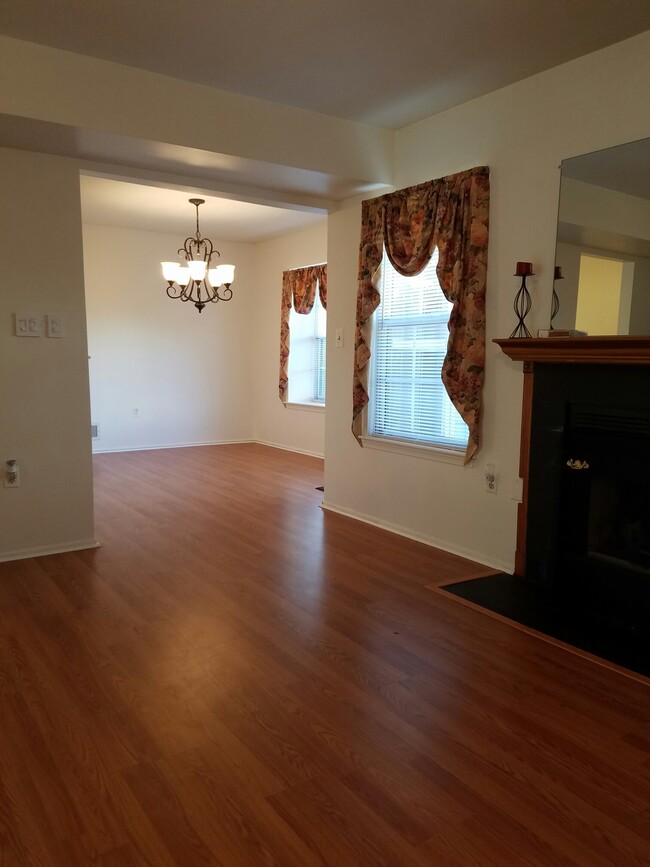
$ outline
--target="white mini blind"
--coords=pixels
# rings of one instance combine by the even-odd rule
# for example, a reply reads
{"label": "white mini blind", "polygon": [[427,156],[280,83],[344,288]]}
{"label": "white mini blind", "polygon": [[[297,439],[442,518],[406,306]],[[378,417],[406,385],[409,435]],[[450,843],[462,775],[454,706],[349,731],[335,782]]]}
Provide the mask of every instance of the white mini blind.
{"label": "white mini blind", "polygon": [[290,339],[290,352],[288,364],[289,392],[289,403],[325,403],[326,367],[326,336],[327,314],[321,302],[317,291],[313,306],[309,314],[298,314],[292,304],[289,317]]}
{"label": "white mini blind", "polygon": [[380,290],[381,302],[373,317],[373,334],[371,364],[371,390],[369,434],[440,445],[465,450],[468,438],[468,428],[451,402],[441,380],[441,370],[448,343],[448,321],[452,305],[444,298],[436,273],[438,254],[437,249],[426,267],[418,276],[404,277],[397,273],[384,252]]}
{"label": "white mini blind", "polygon": [[326,312],[322,305],[318,291],[314,303],[314,314],[315,318],[314,333],[314,358],[313,362],[314,380],[314,401],[321,402],[325,402],[326,371]]}

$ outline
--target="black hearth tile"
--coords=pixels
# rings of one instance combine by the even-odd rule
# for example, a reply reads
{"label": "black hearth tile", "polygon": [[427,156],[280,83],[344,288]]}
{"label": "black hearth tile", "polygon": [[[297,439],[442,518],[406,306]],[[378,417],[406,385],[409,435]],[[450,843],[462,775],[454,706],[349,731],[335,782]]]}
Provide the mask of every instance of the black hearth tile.
{"label": "black hearth tile", "polygon": [[650,612],[639,606],[631,610],[602,603],[596,598],[585,598],[583,594],[570,595],[553,591],[520,577],[504,574],[500,574],[442,586],[440,589],[541,633],[650,678]]}

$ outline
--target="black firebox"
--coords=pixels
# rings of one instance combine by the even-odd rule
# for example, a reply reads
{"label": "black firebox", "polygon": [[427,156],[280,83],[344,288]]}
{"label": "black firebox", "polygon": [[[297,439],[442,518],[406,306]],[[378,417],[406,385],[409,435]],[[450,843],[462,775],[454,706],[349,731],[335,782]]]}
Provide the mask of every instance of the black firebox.
{"label": "black firebox", "polygon": [[577,612],[581,607],[610,612],[613,618],[635,616],[640,623],[650,621],[650,372],[646,367],[599,365],[543,365],[537,365],[534,385],[530,461],[526,575]]}

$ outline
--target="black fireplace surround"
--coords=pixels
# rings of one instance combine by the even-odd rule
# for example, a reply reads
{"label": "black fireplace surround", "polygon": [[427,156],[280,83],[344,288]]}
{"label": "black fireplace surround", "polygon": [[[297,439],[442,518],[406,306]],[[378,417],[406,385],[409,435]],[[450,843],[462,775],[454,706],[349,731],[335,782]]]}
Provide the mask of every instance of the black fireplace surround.
{"label": "black fireplace surround", "polygon": [[544,588],[557,603],[564,603],[572,608],[606,612],[612,619],[633,617],[640,625],[648,622],[650,607],[650,367],[643,365],[576,364],[537,364],[535,371],[532,410],[526,544],[526,577]]}

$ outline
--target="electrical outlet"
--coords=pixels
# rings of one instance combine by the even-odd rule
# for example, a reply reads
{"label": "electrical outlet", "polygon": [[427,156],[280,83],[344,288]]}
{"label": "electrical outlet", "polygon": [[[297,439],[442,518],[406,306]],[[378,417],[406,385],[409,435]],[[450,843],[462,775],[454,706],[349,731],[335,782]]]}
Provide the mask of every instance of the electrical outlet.
{"label": "electrical outlet", "polygon": [[494,464],[485,464],[485,488],[487,493],[497,494],[497,478]]}
{"label": "electrical outlet", "polygon": [[134,417],[138,417],[139,415],[139,408],[133,408],[132,413]]}

